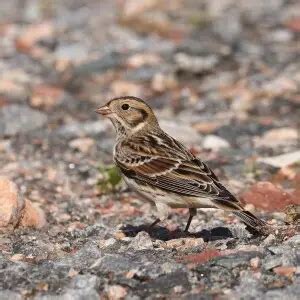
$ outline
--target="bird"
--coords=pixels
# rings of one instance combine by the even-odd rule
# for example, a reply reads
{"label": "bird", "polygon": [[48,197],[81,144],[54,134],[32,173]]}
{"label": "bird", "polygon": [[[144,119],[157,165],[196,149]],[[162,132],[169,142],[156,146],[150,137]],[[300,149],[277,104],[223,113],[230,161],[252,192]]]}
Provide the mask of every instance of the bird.
{"label": "bird", "polygon": [[114,162],[119,169],[127,185],[141,196],[155,205],[157,209],[157,219],[150,225],[151,229],[158,223],[167,219],[173,208],[189,208],[189,216],[184,231],[188,232],[193,218],[197,213],[197,208],[217,208],[231,212],[242,220],[250,232],[259,233],[266,226],[266,222],[260,219],[250,212],[244,209],[239,201],[220,181],[213,171],[199,158],[192,153],[181,143],[162,130],[152,109],[144,100],[131,96],[123,96],[111,100],[103,106],[97,108],[95,112],[111,120],[116,132],[116,140],[113,151]]}

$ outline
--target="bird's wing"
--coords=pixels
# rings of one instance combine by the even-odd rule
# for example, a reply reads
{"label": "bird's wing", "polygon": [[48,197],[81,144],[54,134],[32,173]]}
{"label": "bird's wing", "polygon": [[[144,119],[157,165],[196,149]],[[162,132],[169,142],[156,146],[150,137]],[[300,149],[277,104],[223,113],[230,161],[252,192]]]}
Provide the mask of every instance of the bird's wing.
{"label": "bird's wing", "polygon": [[170,141],[153,145],[153,140],[151,145],[128,141],[121,146],[122,150],[117,152],[115,159],[116,163],[120,168],[124,175],[142,184],[146,184],[162,190],[179,194],[184,196],[201,197],[208,197],[217,202],[221,206],[233,206],[232,209],[237,209],[238,200],[221,184],[215,174],[209,169],[205,163],[195,157],[180,144],[176,140],[172,140],[172,144],[170,147]]}

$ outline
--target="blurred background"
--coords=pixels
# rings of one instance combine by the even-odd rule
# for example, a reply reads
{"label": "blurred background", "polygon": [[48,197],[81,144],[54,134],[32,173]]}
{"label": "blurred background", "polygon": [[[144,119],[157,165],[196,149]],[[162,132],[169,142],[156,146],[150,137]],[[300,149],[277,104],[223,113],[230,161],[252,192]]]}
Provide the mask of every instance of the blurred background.
{"label": "blurred background", "polygon": [[[38,202],[56,206],[59,202],[53,203],[53,192],[60,201],[69,193],[76,198],[84,198],[88,203],[99,191],[97,185],[105,177],[106,167],[112,163],[111,151],[114,141],[114,134],[109,122],[98,117],[92,110],[113,97],[131,95],[146,99],[155,109],[163,128],[186,144],[192,151],[210,164],[223,179],[228,181],[234,192],[239,193],[248,185],[260,180],[281,180],[288,188],[292,187],[298,171],[294,169],[282,173],[282,168],[299,162],[299,100],[300,71],[299,67],[300,7],[299,1],[269,0],[238,1],[224,0],[195,1],[124,0],[115,1],[77,0],[59,1],[41,0],[1,1],[0,18],[0,129],[1,173],[14,179],[23,186],[24,193]],[[276,156],[287,153],[292,155],[276,160]],[[43,191],[49,193],[49,197],[39,197]],[[91,204],[91,215],[96,214]],[[104,169],[98,170],[99,162]],[[81,206],[81,202],[71,204]],[[60,207],[65,214],[65,206]]]}
{"label": "blurred background", "polygon": [[[113,97],[129,95],[143,98],[154,108],[162,127],[212,167],[226,185],[253,211],[274,225],[283,225],[286,220],[292,223],[299,218],[299,206],[295,206],[289,216],[283,213],[287,205],[300,205],[300,153],[299,149],[300,103],[300,2],[296,0],[169,0],[0,0],[0,175],[5,176],[18,185],[21,194],[44,211],[48,225],[46,235],[38,231],[17,231],[0,239],[0,250],[9,257],[4,265],[12,267],[6,275],[0,271],[0,289],[20,290],[24,294],[61,292],[72,279],[83,280],[77,272],[88,273],[84,283],[73,283],[72,287],[89,286],[101,279],[101,291],[109,295],[111,288],[104,285],[111,276],[105,277],[105,272],[118,273],[120,264],[129,273],[133,265],[142,270],[141,283],[132,277],[120,277],[114,282],[127,282],[124,287],[113,288],[111,299],[121,299],[128,286],[139,286],[142,299],[150,288],[162,293],[175,291],[176,285],[183,285],[183,289],[177,288],[178,293],[188,292],[196,285],[183,278],[194,278],[199,270],[198,282],[194,292],[211,291],[206,277],[220,294],[224,287],[231,290],[237,280],[232,269],[223,273],[228,265],[248,268],[250,257],[234,255],[233,262],[224,264],[226,268],[185,269],[173,261],[164,270],[160,269],[170,253],[198,251],[207,245],[200,239],[166,245],[163,241],[174,238],[172,230],[183,228],[188,215],[186,210],[175,211],[157,234],[153,243],[149,236],[140,240],[117,230],[125,225],[137,226],[153,222],[152,207],[124,189],[118,174],[112,166],[112,152],[115,136],[111,123],[95,114],[93,110]],[[232,215],[219,211],[200,214],[192,222],[191,231],[203,233],[228,225],[237,239],[247,240],[247,233]],[[259,290],[256,277],[251,281],[242,281],[241,293],[257,292],[251,299],[259,299],[264,291],[289,284],[296,269],[280,270],[289,274],[287,279],[269,271],[275,263],[281,262],[281,254],[268,262],[269,250],[264,252],[266,265],[262,271],[265,285]],[[111,255],[105,269],[100,269],[97,279],[87,267],[102,255],[104,250],[115,254],[115,266]],[[287,266],[299,266],[292,248],[273,248],[274,253],[292,253],[283,260]],[[137,251],[145,246],[155,252],[155,262],[149,258],[151,268],[145,269],[145,257]],[[208,239],[210,247],[225,250],[228,239],[220,244]],[[135,256],[119,263],[118,252],[129,252]],[[213,252],[213,256],[193,258],[197,263],[221,254]],[[30,261],[20,269],[10,261]],[[57,264],[49,262],[50,266],[39,262],[51,258],[59,260]],[[263,242],[265,247],[277,241],[274,236]],[[36,212],[33,217],[36,228],[42,225]],[[94,291],[94,298],[84,294],[83,299],[97,299],[99,294]],[[160,274],[165,281],[155,282],[156,274]],[[258,258],[252,263],[256,271],[260,263]],[[237,244],[235,239],[230,239],[230,248]],[[290,247],[296,248],[296,236]],[[285,298],[285,289],[277,298]],[[113,298],[115,292],[120,294],[120,298]],[[222,231],[214,231],[218,238]],[[150,277],[149,286],[144,281]]]}

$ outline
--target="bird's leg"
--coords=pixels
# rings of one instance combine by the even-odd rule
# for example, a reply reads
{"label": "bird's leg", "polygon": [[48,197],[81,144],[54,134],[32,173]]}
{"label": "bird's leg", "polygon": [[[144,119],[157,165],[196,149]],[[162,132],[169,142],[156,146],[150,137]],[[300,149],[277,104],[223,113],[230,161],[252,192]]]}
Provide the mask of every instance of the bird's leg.
{"label": "bird's leg", "polygon": [[189,208],[189,216],[184,232],[188,232],[188,230],[190,226],[191,222],[193,218],[197,213],[197,209],[195,208]]}
{"label": "bird's leg", "polygon": [[158,217],[152,224],[151,222],[151,226],[150,224],[148,229],[150,230],[157,224],[161,221]]}

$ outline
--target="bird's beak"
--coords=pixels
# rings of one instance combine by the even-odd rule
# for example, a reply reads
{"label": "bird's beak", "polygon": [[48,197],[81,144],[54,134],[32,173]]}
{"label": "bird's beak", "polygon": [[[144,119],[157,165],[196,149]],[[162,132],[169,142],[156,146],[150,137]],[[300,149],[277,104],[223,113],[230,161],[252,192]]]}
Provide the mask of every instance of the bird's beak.
{"label": "bird's beak", "polygon": [[112,112],[109,107],[105,105],[105,106],[100,107],[95,110],[96,113],[106,116],[112,113]]}

